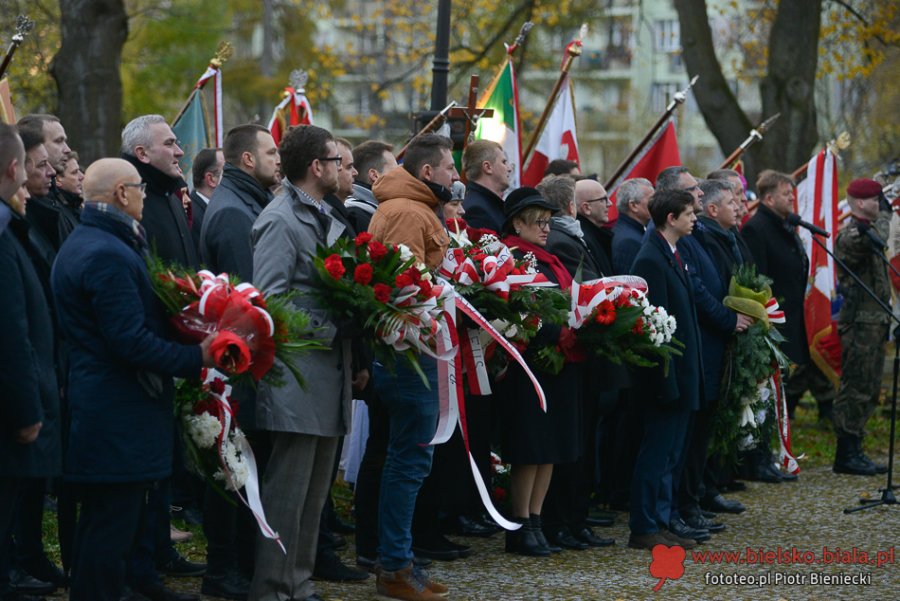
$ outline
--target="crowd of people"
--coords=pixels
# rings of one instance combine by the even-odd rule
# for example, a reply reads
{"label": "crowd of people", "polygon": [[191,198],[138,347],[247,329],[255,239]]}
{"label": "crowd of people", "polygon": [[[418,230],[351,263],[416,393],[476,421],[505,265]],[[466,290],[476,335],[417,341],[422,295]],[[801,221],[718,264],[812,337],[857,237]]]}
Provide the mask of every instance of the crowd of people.
{"label": "crowd of people", "polygon": [[[745,479],[778,484],[798,477],[779,469],[765,436],[744,454],[739,473],[710,451],[730,339],[753,325],[753,319],[723,304],[733,274],[748,264],[768,276],[785,314],[783,350],[794,366],[785,375],[789,412],[808,389],[837,433],[834,472],[867,475],[885,472],[861,450],[865,427],[878,399],[889,316],[841,271],[844,304],[839,319],[844,372],[838,391],[809,358],[803,303],[810,263],[791,223],[795,182],[787,174],[765,170],[754,184],[760,202],[750,217],[744,178],[734,170],[715,170],[700,180],[683,166],[666,168],[654,180],[628,179],[616,188],[617,219],[609,223],[610,191],[571,161],[553,160],[539,186],[508,190],[512,165],[499,144],[484,140],[469,142],[462,154],[463,188],[448,138],[428,133],[413,138],[399,166],[391,145],[371,139],[355,146],[317,126],[292,127],[277,146],[268,129],[248,123],[229,130],[222,148],[203,149],[193,159],[191,174],[182,174],[180,144],[163,116],[143,115],[124,126],[120,158],[101,158],[83,170],[58,118],[37,113],[0,128],[0,295],[5,314],[0,343],[3,430],[0,447],[0,597],[25,601],[67,586],[72,601],[199,599],[164,586],[163,575],[202,577],[200,592],[211,597],[273,601],[320,599],[311,580],[366,581],[374,573],[377,599],[437,601],[449,593],[424,570],[430,563],[469,557],[472,549],[446,535],[491,537],[502,530],[484,511],[459,431],[445,445],[429,446],[438,422],[438,359],[419,356],[420,372],[403,363],[383,365],[353,325],[335,318],[315,293],[296,297],[328,350],[310,352],[295,365],[308,379],[303,389],[294,381],[233,388],[240,423],[256,456],[264,511],[287,551],[259,533],[249,509],[187,472],[173,414],[174,378],[194,378],[212,362],[209,337],[196,346],[176,343],[146,267],[151,255],[186,269],[228,273],[268,294],[316,290],[315,249],[365,231],[382,244],[404,244],[430,271],[438,268],[450,244],[448,225],[494,232],[518,257],[533,256],[538,271],[563,290],[579,282],[628,273],[647,281],[648,300],[674,316],[683,350],[668,367],[625,369],[579,351],[572,329],[546,322],[533,342],[557,344],[565,363],[558,375],[534,370],[549,403],[543,412],[526,372],[514,362],[491,382],[493,394],[463,398],[470,451],[483,478],[490,483],[495,450],[510,467],[508,518],[519,527],[505,532],[505,552],[534,557],[615,545],[598,530],[613,520],[592,510],[599,505],[628,512],[631,548],[649,550],[659,544],[693,548],[726,528],[715,515],[746,510],[722,493],[741,490]],[[886,240],[890,209],[877,181],[858,178],[846,189],[852,215],[836,239],[836,252],[889,304],[890,280],[870,241],[870,228]],[[354,480],[354,526],[337,516],[331,494],[354,407],[366,413],[365,449]],[[207,541],[206,564],[189,561],[173,545],[188,536],[170,526],[173,512],[200,521]],[[63,570],[49,559],[41,537],[46,499],[55,501]],[[356,567],[345,565],[335,551],[354,533]]]}

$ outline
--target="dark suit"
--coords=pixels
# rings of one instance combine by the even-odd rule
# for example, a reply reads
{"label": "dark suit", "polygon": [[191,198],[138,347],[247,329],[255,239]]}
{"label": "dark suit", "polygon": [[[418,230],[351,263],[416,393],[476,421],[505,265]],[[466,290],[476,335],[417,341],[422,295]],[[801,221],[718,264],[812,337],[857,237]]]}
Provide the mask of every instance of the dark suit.
{"label": "dark suit", "polygon": [[703,390],[701,375],[703,368],[694,296],[689,276],[677,261],[668,244],[660,235],[652,234],[635,258],[633,273],[647,281],[649,302],[662,307],[678,321],[675,337],[685,345],[682,356],[673,358],[665,376],[661,365],[643,371],[638,385],[642,406],[644,432],[632,482],[630,527],[633,534],[648,534],[668,526],[672,516],[673,496],[677,480],[677,467],[682,459],[691,411],[698,410]]}
{"label": "dark suit", "polygon": [[192,213],[192,217],[191,232],[198,255],[200,254],[199,248],[200,244],[200,238],[202,225],[206,211],[208,207],[208,201],[201,197],[197,190],[193,190],[190,194]]}
{"label": "dark suit", "polygon": [[613,229],[612,252],[612,263],[616,274],[629,274],[635,257],[642,245],[645,227],[628,215],[620,214],[618,219]]}
{"label": "dark suit", "polygon": [[468,182],[466,193],[463,204],[466,222],[472,227],[489,229],[499,233],[505,220],[503,199],[485,187],[475,182]]}
{"label": "dark suit", "polygon": [[557,220],[562,218],[555,217],[551,223],[551,229],[548,235],[546,246],[547,251],[557,256],[572,276],[575,277],[580,269],[581,275],[578,280],[584,282],[600,278],[601,271],[589,250],[584,240],[565,230]]}
{"label": "dark suit", "polygon": [[578,220],[581,225],[584,235],[583,239],[589,250],[595,262],[601,277],[610,276],[617,273],[614,269],[612,261],[612,253],[613,233],[611,229],[599,227],[589,220],[582,216],[578,216]]}

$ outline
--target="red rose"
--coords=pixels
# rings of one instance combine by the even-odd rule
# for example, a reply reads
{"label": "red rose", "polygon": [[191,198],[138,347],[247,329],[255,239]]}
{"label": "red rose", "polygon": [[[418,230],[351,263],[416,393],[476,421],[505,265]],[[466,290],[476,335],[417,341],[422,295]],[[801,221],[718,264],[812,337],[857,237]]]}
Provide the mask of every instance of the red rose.
{"label": "red rose", "polygon": [[640,317],[638,317],[632,329],[632,334],[639,335],[643,334],[643,319]]}
{"label": "red rose", "polygon": [[374,293],[376,300],[383,303],[387,303],[389,301],[391,293],[391,288],[384,284],[378,283],[374,285]]}
{"label": "red rose", "polygon": [[217,368],[229,374],[240,374],[248,369],[251,359],[250,351],[245,341],[235,334],[229,331],[219,331],[210,346],[210,352]]}
{"label": "red rose", "polygon": [[372,260],[374,262],[380,261],[387,253],[387,248],[381,243],[376,240],[371,240],[368,244],[368,250],[369,256]]}
{"label": "red rose", "polygon": [[372,235],[367,232],[360,232],[356,237],[354,241],[357,247],[365,245],[372,239]]}
{"label": "red rose", "polygon": [[210,389],[213,393],[221,395],[225,392],[225,384],[223,380],[219,378],[215,378],[210,384]]}
{"label": "red rose", "polygon": [[338,280],[344,275],[345,271],[341,257],[335,253],[325,259],[324,264],[326,270],[333,279]]}
{"label": "red rose", "polygon": [[413,266],[402,272],[406,275],[411,278],[411,279],[414,284],[418,284],[421,279],[421,274],[417,268]]}
{"label": "red rose", "polygon": [[433,287],[431,283],[427,280],[420,280],[419,284],[421,292],[426,298],[431,296]]}
{"label": "red rose", "polygon": [[354,271],[354,281],[359,284],[363,285],[367,285],[371,282],[373,275],[373,269],[371,265],[372,264],[365,263],[357,265]]}
{"label": "red rose", "polygon": [[413,281],[411,277],[404,272],[395,278],[395,284],[397,288],[401,288],[413,285]]}

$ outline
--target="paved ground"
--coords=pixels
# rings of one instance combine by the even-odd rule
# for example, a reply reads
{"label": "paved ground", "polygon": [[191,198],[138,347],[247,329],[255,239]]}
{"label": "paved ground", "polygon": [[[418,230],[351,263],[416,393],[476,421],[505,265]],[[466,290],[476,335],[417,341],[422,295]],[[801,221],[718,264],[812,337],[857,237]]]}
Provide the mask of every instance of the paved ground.
{"label": "paved ground", "polygon": [[[667,580],[656,594],[651,589],[660,580],[650,575],[651,554],[627,548],[626,515],[619,514],[616,526],[602,532],[616,537],[618,544],[612,548],[565,553],[546,559],[523,558],[502,553],[502,535],[487,540],[467,539],[477,551],[468,559],[436,564],[431,575],[452,587],[450,600],[629,600],[652,599],[681,600],[746,600],[854,599],[877,600],[898,598],[900,587],[900,506],[882,507],[850,515],[842,514],[843,508],[855,505],[860,494],[876,494],[884,479],[834,475],[827,467],[805,469],[798,483],[766,484],[748,483],[748,491],[732,495],[750,508],[743,515],[722,517],[728,528],[698,550],[714,552],[746,552],[747,548],[769,552],[795,549],[801,553],[813,553],[815,561],[821,560],[823,548],[864,551],[873,557],[879,552],[887,553],[883,567],[846,563],[842,565],[752,564],[707,566],[687,555],[682,578]],[[375,583],[349,585],[319,584],[320,592],[327,601],[371,600]],[[806,577],[808,583],[819,574],[862,575],[872,583],[860,585],[798,585],[774,584],[776,578]],[[730,577],[768,577],[771,583],[752,585],[707,585],[707,575]]]}

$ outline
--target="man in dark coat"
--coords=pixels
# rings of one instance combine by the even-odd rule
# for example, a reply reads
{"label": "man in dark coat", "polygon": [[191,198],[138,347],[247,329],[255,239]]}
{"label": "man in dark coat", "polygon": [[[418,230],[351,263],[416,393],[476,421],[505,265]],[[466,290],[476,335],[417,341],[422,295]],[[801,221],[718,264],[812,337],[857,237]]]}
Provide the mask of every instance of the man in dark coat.
{"label": "man in dark coat", "polygon": [[[224,272],[244,282],[252,282],[254,277],[250,228],[272,198],[270,188],[276,184],[280,166],[278,149],[270,132],[258,124],[244,124],[231,129],[224,138],[222,177],[212,193],[209,205],[202,217],[199,250],[203,263],[216,274]],[[207,537],[207,571],[201,586],[201,592],[206,595],[230,598],[246,597],[250,584],[248,578],[242,574],[238,564],[252,564],[253,544],[246,544],[241,550],[239,542],[244,537],[253,542],[255,526],[250,515],[235,497],[230,503],[207,486],[204,502],[204,531]],[[268,455],[267,434],[257,430],[255,421],[256,391],[254,387],[244,384],[235,386],[231,395],[239,404],[238,422],[247,435],[256,456],[262,474]],[[194,212],[195,228],[198,215]],[[192,167],[199,168],[196,159]]]}
{"label": "man in dark coat", "polygon": [[512,168],[502,147],[498,143],[487,140],[479,140],[468,144],[463,154],[462,165],[467,181],[466,195],[463,204],[466,215],[466,221],[471,227],[484,228],[499,232],[504,222],[504,206],[503,195],[509,186],[509,180]]}
{"label": "man in dark coat", "polygon": [[[169,477],[172,471],[174,376],[197,377],[202,366],[213,364],[208,349],[211,337],[201,345],[185,346],[167,340],[167,317],[155,294],[145,264],[147,248],[140,220],[144,203],[143,184],[137,170],[122,159],[101,159],[87,169],[84,182],[85,202],[81,223],[65,242],[53,267],[52,282],[61,330],[71,343],[68,399],[71,415],[64,476],[80,486],[82,506],[75,542],[75,558],[70,600],[119,600],[125,577],[125,558],[133,549],[148,491],[156,481]],[[153,598],[177,598],[160,594],[161,583],[142,593]]]}
{"label": "man in dark coat", "polygon": [[372,192],[372,187],[377,180],[398,166],[397,162],[392,152],[393,146],[384,142],[373,140],[368,140],[351,149],[357,171],[357,175],[352,187],[352,192],[350,197],[346,199],[346,207],[355,232],[363,232],[368,230],[369,223],[378,205],[377,201]]}
{"label": "man in dark coat", "polygon": [[649,302],[665,309],[677,322],[676,338],[684,344],[683,355],[673,358],[665,375],[662,366],[648,370],[640,378],[641,409],[644,432],[632,482],[629,547],[651,549],[657,544],[670,545],[674,542],[686,548],[694,548],[694,540],[679,537],[668,530],[671,521],[677,468],[682,459],[692,411],[696,411],[703,393],[701,345],[693,291],[685,263],[676,247],[678,241],[691,233],[696,220],[693,195],[681,190],[668,190],[655,193],[649,206],[656,229],[636,256],[633,272],[647,281]]}
{"label": "man in dark coat", "polygon": [[21,484],[26,480],[43,479],[59,475],[60,465],[58,387],[54,369],[54,337],[48,302],[29,255],[28,222],[9,203],[25,181],[25,150],[14,126],[2,124],[0,128],[0,279],[3,283],[0,293],[0,300],[5,312],[4,327],[0,329],[0,387],[4,391],[0,411],[0,546],[0,598],[6,599],[10,594],[9,571],[10,531]]}
{"label": "man in dark coat", "polygon": [[192,175],[193,189],[190,194],[192,216],[191,231],[199,255],[200,253],[199,247],[202,226],[207,208],[215,190],[221,181],[225,162],[223,153],[221,149],[204,148],[194,158],[192,164]]}
{"label": "man in dark coat", "polygon": [[[794,208],[794,183],[789,175],[766,169],[759,176],[756,189],[760,199],[757,211],[740,230],[754,258],[759,272],[773,280],[772,291],[784,312],[786,322],[778,327],[786,339],[780,347],[796,367],[785,383],[785,390],[790,414],[806,389],[811,389],[817,398],[834,399],[834,388],[810,359],[804,313],[804,303],[809,270],[809,260],[795,227],[790,226],[785,220]],[[760,445],[757,466],[749,476],[773,483],[785,478],[796,479],[796,475],[782,474],[772,466],[767,445]]]}
{"label": "man in dark coat", "polygon": [[613,231],[605,225],[608,223],[608,210],[611,203],[604,187],[598,181],[588,178],[577,180],[575,188],[575,202],[578,215],[577,220],[581,225],[584,241],[599,270],[599,276],[610,276],[615,273],[612,262]]}
{"label": "man in dark coat", "polygon": [[641,246],[645,230],[650,220],[650,215],[648,207],[649,200],[654,191],[653,186],[650,181],[642,178],[637,178],[624,181],[616,190],[616,201],[618,212],[618,218],[613,229],[612,254],[612,262],[615,273],[620,274],[628,274],[635,257]]}
{"label": "man in dark coat", "polygon": [[122,133],[122,158],[134,165],[146,185],[146,200],[142,222],[151,251],[157,254],[163,261],[190,269],[199,269],[199,260],[192,236],[183,198],[186,193],[186,186],[178,159],[184,155],[175,135],[163,117],[159,115],[145,115],[134,119],[125,126]]}
{"label": "man in dark coat", "polygon": [[568,175],[552,175],[544,178],[537,187],[543,197],[559,209],[559,213],[551,217],[550,231],[547,238],[546,250],[557,256],[570,273],[575,274],[581,270],[580,282],[600,278],[601,270],[586,244],[580,222],[576,220],[575,195],[575,181]]}

